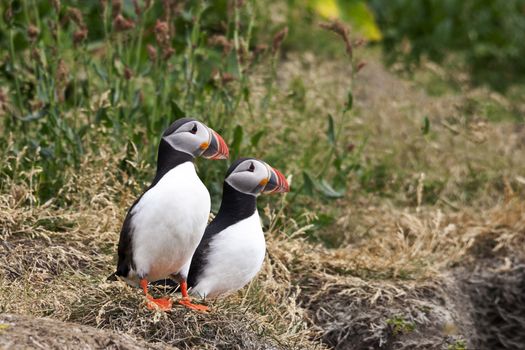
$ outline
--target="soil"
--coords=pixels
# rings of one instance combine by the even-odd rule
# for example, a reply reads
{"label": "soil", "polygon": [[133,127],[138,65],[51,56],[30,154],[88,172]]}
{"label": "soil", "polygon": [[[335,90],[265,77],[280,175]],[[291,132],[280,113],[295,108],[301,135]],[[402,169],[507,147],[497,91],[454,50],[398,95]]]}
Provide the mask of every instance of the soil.
{"label": "soil", "polygon": [[[313,326],[321,330],[321,341],[331,348],[343,350],[380,349],[434,349],[438,350],[481,349],[498,349],[517,350],[525,348],[525,263],[515,262],[512,267],[497,266],[500,261],[493,260],[489,262],[482,262],[474,271],[464,268],[460,268],[436,281],[420,283],[398,282],[377,286],[376,298],[372,299],[362,299],[351,290],[356,285],[333,284],[312,298],[304,297],[301,305],[307,309]],[[318,286],[320,281],[303,281],[305,288]]]}
{"label": "soil", "polygon": [[34,318],[26,316],[7,314],[0,314],[0,349],[81,349],[85,350],[96,349],[118,349],[122,350],[149,349],[178,349],[164,345],[153,344],[138,340],[128,335],[102,330],[87,326],[45,318]]}

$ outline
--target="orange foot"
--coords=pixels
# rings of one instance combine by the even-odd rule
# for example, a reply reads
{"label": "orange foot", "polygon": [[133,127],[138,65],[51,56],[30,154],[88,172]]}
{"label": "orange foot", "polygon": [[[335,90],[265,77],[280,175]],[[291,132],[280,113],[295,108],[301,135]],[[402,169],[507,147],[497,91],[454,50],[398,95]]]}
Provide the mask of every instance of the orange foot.
{"label": "orange foot", "polygon": [[183,298],[178,301],[179,304],[184,306],[187,308],[198,311],[203,312],[209,312],[210,310],[210,308],[204,305],[194,304],[193,304],[189,298]]}
{"label": "orange foot", "polygon": [[146,305],[148,309],[152,310],[171,311],[172,307],[172,300],[168,298],[160,298],[156,299],[148,295],[147,298],[147,303]]}

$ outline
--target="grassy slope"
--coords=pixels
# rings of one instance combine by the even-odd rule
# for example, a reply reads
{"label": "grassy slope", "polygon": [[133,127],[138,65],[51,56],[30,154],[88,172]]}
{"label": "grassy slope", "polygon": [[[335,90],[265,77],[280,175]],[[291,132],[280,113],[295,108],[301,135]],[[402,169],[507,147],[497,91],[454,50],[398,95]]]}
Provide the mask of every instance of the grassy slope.
{"label": "grassy slope", "polygon": [[[325,115],[332,113],[341,129],[341,142],[367,143],[359,159],[362,169],[349,178],[349,194],[338,200],[288,196],[284,211],[280,211],[277,198],[261,202],[267,224],[279,221],[268,233],[268,256],[263,270],[255,282],[233,297],[212,303],[212,315],[195,314],[179,309],[169,314],[152,314],[143,308],[140,293],[122,285],[105,283],[105,277],[112,271],[119,227],[126,209],[143,186],[114,171],[123,154],[104,152],[87,155],[82,173],[71,173],[63,190],[71,200],[71,207],[56,210],[52,204],[31,207],[25,204],[35,194],[20,185],[6,186],[0,198],[2,241],[0,248],[0,311],[48,317],[121,332],[150,341],[179,346],[259,348],[264,347],[313,348],[338,345],[342,348],[366,344],[375,348],[380,344],[399,347],[413,343],[439,347],[459,346],[476,332],[470,319],[467,299],[450,269],[459,266],[470,271],[487,258],[497,264],[510,257],[503,267],[511,271],[522,258],[525,227],[522,177],[525,172],[524,128],[510,121],[488,122],[482,110],[468,109],[469,104],[495,100],[498,107],[512,103],[482,90],[430,97],[418,83],[401,80],[386,72],[371,51],[367,67],[359,74],[355,92],[356,110],[352,116],[338,117],[337,111],[345,102],[348,86],[348,64],[344,61],[324,62],[309,54],[290,56],[280,65],[274,98],[276,107],[252,121],[244,109],[238,116],[249,136],[264,126],[271,130],[260,143],[261,158],[270,147],[282,158],[270,160],[281,164],[297,179],[303,167],[322,163],[327,154]],[[430,133],[424,136],[420,130],[424,115],[430,119]],[[299,221],[286,213],[304,207]],[[321,242],[338,248],[328,250]],[[330,218],[326,222],[319,219],[323,215]],[[253,90],[260,85],[255,78]],[[335,176],[331,168],[327,176]],[[464,303],[465,309],[455,307]]]}

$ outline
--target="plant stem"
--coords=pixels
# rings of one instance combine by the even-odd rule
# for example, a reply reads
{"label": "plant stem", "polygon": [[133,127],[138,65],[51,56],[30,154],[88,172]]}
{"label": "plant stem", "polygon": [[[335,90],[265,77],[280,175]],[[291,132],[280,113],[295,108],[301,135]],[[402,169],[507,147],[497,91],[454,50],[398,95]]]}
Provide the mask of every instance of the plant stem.
{"label": "plant stem", "polygon": [[15,59],[14,37],[13,30],[11,26],[9,29],[9,47],[11,63],[12,64],[14,80],[15,84],[16,94],[15,98],[19,113],[21,116],[23,113],[23,107],[21,99],[21,93],[19,81],[17,72],[15,72],[16,68],[15,67],[16,57]]}

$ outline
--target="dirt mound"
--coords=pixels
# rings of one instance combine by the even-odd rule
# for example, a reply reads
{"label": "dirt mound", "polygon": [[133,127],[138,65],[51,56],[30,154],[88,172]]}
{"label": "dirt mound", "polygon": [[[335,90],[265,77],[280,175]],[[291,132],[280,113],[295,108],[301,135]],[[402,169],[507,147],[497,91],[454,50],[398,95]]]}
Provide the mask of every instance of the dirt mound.
{"label": "dirt mound", "polygon": [[163,345],[154,344],[135,339],[128,335],[96,329],[96,328],[44,318],[33,318],[24,316],[9,314],[0,314],[0,348],[5,349],[27,349],[31,348],[48,349],[117,349],[125,350],[144,349],[177,349]]}
{"label": "dirt mound", "polygon": [[[71,313],[69,320],[81,324],[91,325],[99,328],[129,333],[149,342],[165,344],[182,348],[215,349],[260,349],[273,350],[289,348],[289,346],[281,345],[269,336],[270,330],[261,317],[250,310],[240,307],[238,302],[210,304],[211,313],[198,313],[176,305],[171,312],[152,312],[144,307],[145,301],[141,292],[126,285],[122,282],[114,282],[100,284],[81,297],[80,301],[71,307]],[[149,289],[156,296],[166,295],[162,289],[158,287]],[[171,294],[174,301],[179,298],[181,294]]]}
{"label": "dirt mound", "polygon": [[497,268],[490,268],[479,269],[469,276],[464,282],[464,289],[468,292],[472,304],[471,315],[476,331],[474,342],[474,348],[517,350],[525,348],[525,262],[513,263],[508,259],[505,264]]}
{"label": "dirt mound", "polygon": [[[334,349],[409,349],[413,348],[436,349],[448,349],[465,343],[464,337],[467,331],[468,315],[462,312],[464,306],[456,302],[461,296],[453,281],[447,279],[437,282],[414,283],[410,282],[384,283],[365,283],[357,278],[349,283],[334,283],[329,285],[312,298],[302,302],[309,311],[312,321],[320,331],[320,337],[323,342]],[[308,281],[314,285],[319,285],[318,281]]]}

